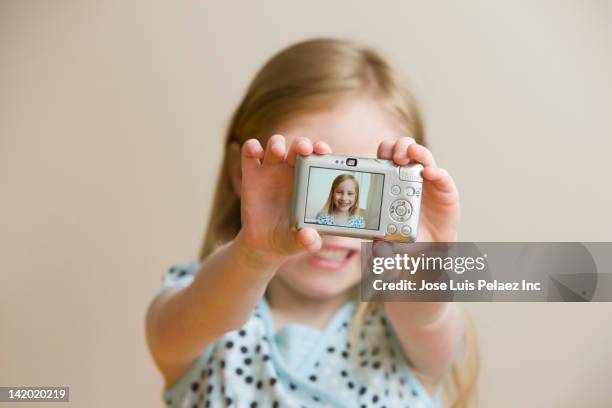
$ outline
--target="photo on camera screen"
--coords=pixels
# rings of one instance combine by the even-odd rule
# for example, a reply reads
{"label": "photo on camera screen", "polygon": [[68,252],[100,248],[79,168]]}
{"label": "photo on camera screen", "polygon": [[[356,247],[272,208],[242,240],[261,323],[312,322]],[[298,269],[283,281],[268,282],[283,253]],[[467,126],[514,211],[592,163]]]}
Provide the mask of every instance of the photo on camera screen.
{"label": "photo on camera screen", "polygon": [[323,168],[317,167],[310,167],[309,173],[305,215],[303,219],[305,223],[364,229],[378,230],[379,226],[383,194],[384,174]]}

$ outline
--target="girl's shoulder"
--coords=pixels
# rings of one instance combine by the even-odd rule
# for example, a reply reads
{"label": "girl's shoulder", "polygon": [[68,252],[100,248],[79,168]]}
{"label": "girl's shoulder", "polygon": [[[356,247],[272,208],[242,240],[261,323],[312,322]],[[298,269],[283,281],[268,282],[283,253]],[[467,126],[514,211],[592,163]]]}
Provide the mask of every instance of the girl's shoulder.
{"label": "girl's shoulder", "polygon": [[[268,322],[264,298],[263,297],[253,310],[247,322],[239,328],[226,333],[205,348],[195,360],[185,374],[174,384],[163,390],[163,398],[167,407],[234,405],[231,401],[240,402],[247,396],[255,401],[257,397],[246,392],[249,386],[257,387],[263,380],[255,376],[256,372],[265,372],[271,360],[269,328],[272,324]],[[193,280],[200,266],[200,260],[191,263],[173,266],[163,276],[162,291],[172,288],[188,286]],[[267,375],[266,386],[272,385],[272,375]],[[203,316],[204,322],[207,316]]]}
{"label": "girl's shoulder", "polygon": [[162,290],[178,287],[188,286],[193,280],[202,262],[198,260],[194,260],[194,261],[187,263],[172,265],[162,276]]}

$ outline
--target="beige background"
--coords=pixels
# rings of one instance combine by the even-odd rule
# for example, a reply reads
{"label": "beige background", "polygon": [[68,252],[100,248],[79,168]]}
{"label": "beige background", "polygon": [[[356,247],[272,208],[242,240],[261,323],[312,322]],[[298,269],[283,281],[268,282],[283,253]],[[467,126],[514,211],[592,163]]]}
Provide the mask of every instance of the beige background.
{"label": "beige background", "polygon": [[[0,385],[70,385],[73,407],[160,406],[161,381],[146,352],[143,333],[145,308],[159,286],[161,274],[170,264],[193,259],[199,246],[220,157],[222,133],[249,80],[268,56],[295,41],[317,35],[333,35],[363,40],[389,54],[413,80],[428,116],[430,142],[440,164],[449,169],[459,185],[463,205],[462,240],[612,240],[610,176],[612,143],[612,3],[606,0],[520,1],[367,2],[314,0],[298,2],[195,2],[0,0]],[[612,304],[484,304],[468,305],[478,327],[483,357],[481,400],[484,407],[610,407],[612,368]]]}

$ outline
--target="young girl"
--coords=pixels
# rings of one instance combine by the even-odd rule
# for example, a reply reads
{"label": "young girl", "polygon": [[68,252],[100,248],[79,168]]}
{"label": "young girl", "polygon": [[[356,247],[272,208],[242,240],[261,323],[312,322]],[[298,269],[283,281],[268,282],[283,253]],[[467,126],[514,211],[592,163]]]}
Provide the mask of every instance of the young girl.
{"label": "young girl", "polygon": [[336,177],[332,183],[329,196],[323,209],[317,216],[316,220],[318,224],[335,225],[340,225],[350,227],[361,228],[365,228],[365,221],[363,216],[358,214],[359,206],[359,185],[355,177],[349,174],[343,174]]}
{"label": "young girl", "polygon": [[[450,174],[436,166],[433,156],[424,146],[423,125],[412,94],[385,60],[375,51],[344,41],[321,39],[296,44],[274,56],[258,73],[232,119],[227,134],[225,156],[199,261],[170,269],[164,278],[164,288],[150,304],[147,316],[147,340],[154,359],[165,379],[164,399],[169,407],[435,407],[444,399],[452,407],[465,407],[473,392],[476,375],[474,343],[471,327],[453,303],[361,303],[358,296],[360,239],[319,235],[313,228],[291,231],[289,219],[295,157],[301,155],[334,153],[391,160],[401,166],[413,161],[424,164],[424,181],[418,241],[456,241],[459,216],[458,194]],[[382,240],[376,246],[386,249]]]}

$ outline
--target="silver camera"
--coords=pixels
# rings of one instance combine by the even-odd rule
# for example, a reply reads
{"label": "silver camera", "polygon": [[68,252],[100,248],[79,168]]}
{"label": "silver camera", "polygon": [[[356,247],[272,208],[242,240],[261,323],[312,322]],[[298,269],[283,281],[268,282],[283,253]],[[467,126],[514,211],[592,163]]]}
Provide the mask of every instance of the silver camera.
{"label": "silver camera", "polygon": [[416,240],[419,218],[423,180],[421,174],[424,167],[420,164],[411,164],[404,166],[399,166],[388,160],[332,155],[311,155],[304,157],[298,155],[296,161],[291,214],[291,224],[294,229],[312,227],[324,234],[347,236],[368,239],[383,239],[393,241],[411,242]]}

